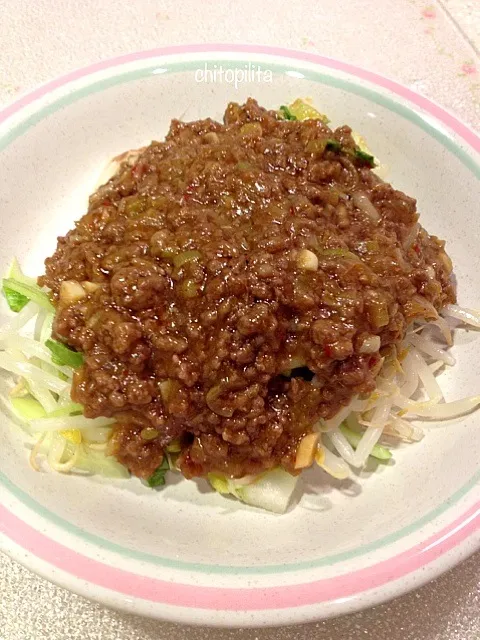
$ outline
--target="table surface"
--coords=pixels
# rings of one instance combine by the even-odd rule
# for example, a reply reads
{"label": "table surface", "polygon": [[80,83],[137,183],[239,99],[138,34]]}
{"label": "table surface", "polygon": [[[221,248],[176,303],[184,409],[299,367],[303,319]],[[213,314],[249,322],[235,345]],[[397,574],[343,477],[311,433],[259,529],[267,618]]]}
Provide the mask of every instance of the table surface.
{"label": "table surface", "polygon": [[[201,10],[207,3],[193,0],[139,0],[132,2],[113,0],[36,0],[1,0],[0,33],[0,107],[51,78],[96,61],[132,51],[173,44],[216,42],[273,44],[314,52],[348,61],[393,78],[449,108],[476,129],[480,129],[480,0],[341,0],[323,0],[319,2],[262,0],[247,6],[233,0],[215,4],[214,12]],[[112,611],[52,585],[0,554],[0,640],[160,640],[164,638],[226,640],[295,640],[315,638],[345,640],[374,637],[381,640],[480,640],[480,554],[423,588],[384,605],[349,616],[310,625],[270,630],[215,630],[171,625]]]}

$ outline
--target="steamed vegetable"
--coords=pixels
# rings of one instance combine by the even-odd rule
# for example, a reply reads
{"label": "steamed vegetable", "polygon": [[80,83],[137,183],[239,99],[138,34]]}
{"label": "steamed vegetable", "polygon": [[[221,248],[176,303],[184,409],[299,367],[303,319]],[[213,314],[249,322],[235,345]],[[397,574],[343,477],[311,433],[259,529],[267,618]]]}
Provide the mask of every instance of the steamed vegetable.
{"label": "steamed vegetable", "polygon": [[343,146],[341,143],[333,139],[330,139],[326,141],[325,149],[331,151],[338,153],[342,153],[348,156],[352,157],[356,160],[372,168],[376,167],[376,162],[374,156],[364,151],[358,147],[352,150],[351,148]]}
{"label": "steamed vegetable", "polygon": [[292,117],[293,115],[295,119],[300,121],[309,120],[321,120],[324,124],[328,124],[330,121],[327,116],[321,113],[306,101],[301,99],[296,99],[288,108],[289,112]]}
{"label": "steamed vegetable", "polygon": [[280,106],[279,110],[281,114],[285,120],[289,120],[296,121],[297,119],[295,115],[293,115],[288,107],[284,105]]}
{"label": "steamed vegetable", "polygon": [[165,456],[161,464],[149,478],[148,477],[147,483],[150,487],[154,488],[165,484],[165,476],[170,467],[168,461],[169,460]]}
{"label": "steamed vegetable", "polygon": [[52,362],[56,364],[69,366],[75,369],[79,367],[83,364],[83,356],[81,353],[74,351],[63,344],[53,339],[50,339],[45,342],[46,347],[52,352]]}
{"label": "steamed vegetable", "polygon": [[376,166],[376,164],[374,156],[360,149],[356,149],[354,153],[356,158],[366,164],[372,168]]}
{"label": "steamed vegetable", "polygon": [[31,396],[24,397],[11,397],[10,401],[15,414],[22,420],[31,421],[29,420],[43,418],[46,416],[46,412],[40,403]]}
{"label": "steamed vegetable", "polygon": [[[343,423],[339,428],[340,430],[354,449],[356,449],[359,443],[362,439],[362,434],[358,432],[354,431],[345,425]],[[382,461],[385,461],[391,459],[392,455],[391,451],[387,448],[383,446],[376,444],[371,451],[370,456]]]}
{"label": "steamed vegetable", "polygon": [[118,462],[113,456],[106,456],[104,451],[96,451],[82,445],[79,448],[79,453],[74,468],[93,474],[97,474],[110,478],[126,478],[130,477],[130,473],[126,467]]}
{"label": "steamed vegetable", "polygon": [[[5,280],[12,280],[18,283],[26,285],[30,287],[37,287],[35,279],[27,276],[23,273],[16,258],[14,258],[11,263],[6,273]],[[28,303],[29,298],[4,284],[3,286],[3,290],[10,307],[13,311],[18,312]]]}
{"label": "steamed vegetable", "polygon": [[221,474],[209,473],[208,479],[212,487],[221,494],[230,494],[245,503],[277,513],[284,513],[287,509],[299,477],[293,476],[282,469],[278,468],[252,477],[237,479],[231,479]]}
{"label": "steamed vegetable", "polygon": [[[26,303],[22,304],[23,299],[31,300],[48,311],[53,311],[53,306],[45,292],[35,284],[29,284],[10,278],[5,278],[3,281],[3,292],[10,297],[6,300],[12,300],[12,295],[17,294],[17,309],[13,310],[19,311]],[[22,298],[18,298],[18,296],[22,296]]]}
{"label": "steamed vegetable", "polygon": [[[3,291],[9,306],[11,310],[18,313],[29,301],[29,297],[19,292],[7,284],[6,285],[4,279],[3,286]],[[24,275],[19,265],[18,261],[14,258],[7,272],[6,279],[11,280],[31,286],[36,286],[35,280]]]}
{"label": "steamed vegetable", "polygon": [[71,415],[63,417],[48,417],[48,416],[30,421],[31,428],[38,432],[51,431],[55,431],[73,429],[88,429],[94,427],[98,428],[108,426],[113,424],[114,420],[113,418],[100,417],[96,418],[87,418],[82,415]]}
{"label": "steamed vegetable", "polygon": [[36,281],[35,279],[24,274],[17,259],[14,257],[7,271],[6,277],[31,286],[36,286]]}
{"label": "steamed vegetable", "polygon": [[8,304],[10,309],[15,312],[18,312],[28,303],[29,299],[28,297],[19,292],[14,290],[8,286],[4,282],[3,287],[3,291]]}
{"label": "steamed vegetable", "polygon": [[370,159],[374,161],[374,156],[368,146],[366,139],[362,136],[354,131],[352,131],[352,137],[355,143],[357,150],[357,156],[366,160],[370,161]]}
{"label": "steamed vegetable", "polygon": [[326,149],[329,150],[333,151],[338,152],[342,150],[342,146],[341,143],[333,139],[328,139],[326,142]]}
{"label": "steamed vegetable", "polygon": [[[13,259],[3,284],[3,290],[11,309],[17,312],[17,316],[3,328],[0,339],[0,367],[18,376],[17,383],[10,393],[10,405],[12,412],[30,434],[37,434],[30,458],[33,467],[38,470],[37,456],[43,456],[54,471],[67,472],[76,469],[111,477],[126,477],[130,475],[127,469],[113,458],[106,456],[104,450],[111,433],[112,418],[89,419],[83,416],[83,406],[70,400],[70,387],[74,369],[83,364],[83,356],[51,338],[54,308],[46,292],[37,285],[34,279],[24,275],[17,261]],[[35,329],[23,335],[23,327],[36,316]]]}
{"label": "steamed vegetable", "polygon": [[83,412],[83,407],[80,403],[69,402],[71,403],[65,404],[61,407],[56,409],[48,414],[48,417],[51,418],[68,416],[81,415]]}
{"label": "steamed vegetable", "polygon": [[22,271],[16,258],[14,258],[11,263],[3,282],[3,291],[11,310],[18,312],[31,300],[48,311],[53,312],[54,308],[47,294],[37,284],[34,278],[26,276]]}
{"label": "steamed vegetable", "polygon": [[323,470],[336,479],[343,480],[351,476],[351,472],[349,465],[341,458],[324,447],[319,445],[315,457],[315,461]]}
{"label": "steamed vegetable", "polygon": [[[363,137],[357,134],[351,133],[357,147],[353,150],[342,146],[342,144],[336,140],[332,139],[327,140],[324,148],[331,151],[344,153],[352,156],[361,163],[373,168],[376,166],[375,158],[370,152]],[[297,120],[301,121],[311,119],[316,119],[320,120],[325,124],[329,124],[330,121],[327,116],[321,113],[306,101],[298,99],[289,106],[282,105],[278,110],[285,120]],[[321,142],[315,139],[312,143]]]}

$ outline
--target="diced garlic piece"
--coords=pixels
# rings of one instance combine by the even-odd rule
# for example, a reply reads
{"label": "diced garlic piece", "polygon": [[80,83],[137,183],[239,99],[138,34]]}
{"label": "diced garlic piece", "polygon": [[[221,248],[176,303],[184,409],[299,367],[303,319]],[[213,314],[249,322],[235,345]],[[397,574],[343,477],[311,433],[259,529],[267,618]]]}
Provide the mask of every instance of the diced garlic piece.
{"label": "diced garlic piece", "polygon": [[76,281],[62,281],[60,288],[60,302],[65,305],[69,305],[82,299],[86,297],[87,293],[80,283]]}
{"label": "diced garlic piece", "polygon": [[297,264],[299,268],[306,270],[316,271],[318,268],[318,259],[316,255],[311,251],[307,249],[303,249],[298,252],[297,258]]}

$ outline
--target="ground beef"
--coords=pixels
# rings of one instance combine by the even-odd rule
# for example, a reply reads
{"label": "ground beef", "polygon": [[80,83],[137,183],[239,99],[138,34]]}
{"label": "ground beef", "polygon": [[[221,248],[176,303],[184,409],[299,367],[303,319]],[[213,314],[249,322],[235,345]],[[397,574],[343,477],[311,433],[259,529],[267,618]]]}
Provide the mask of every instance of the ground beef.
{"label": "ground beef", "polygon": [[[85,354],[84,366],[75,374],[71,398],[83,404],[86,417],[115,416],[118,422],[112,444],[117,458],[142,478],[151,474],[162,460],[163,448],[174,439],[181,440],[180,468],[187,478],[217,471],[237,477],[278,466],[293,470],[297,445],[319,418],[331,418],[357,394],[372,392],[381,355],[403,338],[407,324],[415,317],[427,315],[455,298],[450,281],[451,265],[441,242],[417,225],[416,201],[379,180],[356,149],[348,126],[332,131],[319,120],[287,121],[249,99],[245,105],[229,104],[222,124],[209,119],[190,123],[173,120],[165,142],[152,142],[133,163],[124,162],[115,176],[91,196],[88,212],[65,237],[61,237],[39,283],[50,287],[57,307],[54,329],[55,337]],[[378,221],[359,207],[358,193],[368,198],[380,216]],[[380,351],[364,349],[374,335],[380,337]]]}

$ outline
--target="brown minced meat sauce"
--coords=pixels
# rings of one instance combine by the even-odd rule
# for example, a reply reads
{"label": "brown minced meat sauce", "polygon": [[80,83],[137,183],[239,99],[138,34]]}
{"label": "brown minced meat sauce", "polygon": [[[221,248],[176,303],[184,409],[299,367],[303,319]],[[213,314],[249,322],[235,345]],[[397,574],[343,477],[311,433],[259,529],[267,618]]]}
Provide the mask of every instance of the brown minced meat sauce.
{"label": "brown minced meat sauce", "polygon": [[[173,120],[165,142],[152,142],[133,162],[123,161],[116,175],[90,197],[88,211],[59,243],[39,282],[51,288],[56,308],[54,337],[84,354],[84,365],[75,373],[71,398],[83,405],[86,417],[116,416],[111,452],[136,475],[147,479],[162,462],[164,447],[175,440],[182,444],[178,464],[186,478],[221,472],[236,478],[280,466],[293,473],[298,444],[320,418],[331,418],[356,395],[372,392],[382,357],[403,339],[407,325],[416,317],[435,317],[435,311],[456,298],[450,281],[451,265],[442,242],[417,225],[416,201],[379,179],[358,152],[347,125],[331,131],[321,120],[289,121],[249,99],[243,107],[231,102],[225,111],[224,124],[209,119],[188,123]],[[380,216],[364,212],[366,196]],[[380,336],[381,348],[371,352],[372,336]]]}

